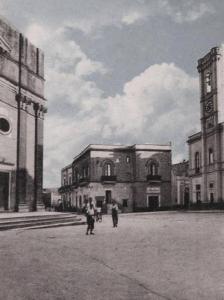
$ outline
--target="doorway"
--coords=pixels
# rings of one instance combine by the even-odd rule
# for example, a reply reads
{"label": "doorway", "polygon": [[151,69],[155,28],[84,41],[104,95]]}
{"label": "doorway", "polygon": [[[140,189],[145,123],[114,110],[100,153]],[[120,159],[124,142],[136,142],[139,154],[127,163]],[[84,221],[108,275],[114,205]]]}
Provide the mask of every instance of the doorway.
{"label": "doorway", "polygon": [[0,209],[8,210],[9,204],[9,173],[4,172],[0,172]]}
{"label": "doorway", "polygon": [[106,204],[110,204],[112,201],[112,194],[111,190],[106,190],[105,192]]}
{"label": "doorway", "polygon": [[159,196],[155,195],[153,196],[148,196],[147,201],[148,202],[147,205],[149,210],[154,210],[158,209],[159,205]]}
{"label": "doorway", "polygon": [[187,186],[184,191],[184,207],[187,208],[189,207],[189,189]]}

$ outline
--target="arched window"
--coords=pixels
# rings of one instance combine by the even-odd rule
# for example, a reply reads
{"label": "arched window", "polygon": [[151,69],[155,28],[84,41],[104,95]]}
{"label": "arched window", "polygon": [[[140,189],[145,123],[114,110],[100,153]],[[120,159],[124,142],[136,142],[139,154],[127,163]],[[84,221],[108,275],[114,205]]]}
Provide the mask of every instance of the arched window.
{"label": "arched window", "polygon": [[208,159],[209,157],[208,161],[209,159],[209,164],[213,164],[214,162],[214,156],[213,149],[211,148],[209,148],[208,157],[209,155]]}
{"label": "arched window", "polygon": [[158,162],[154,160],[149,160],[151,161],[148,161],[146,165],[148,170],[148,175],[152,175],[153,176],[158,175],[159,171],[159,166]]}
{"label": "arched window", "polygon": [[111,176],[112,174],[112,168],[110,163],[106,163],[105,166],[105,175],[107,176]]}
{"label": "arched window", "polygon": [[158,173],[158,169],[156,164],[154,163],[153,162],[150,166],[150,175],[157,175]]}
{"label": "arched window", "polygon": [[107,161],[104,163],[103,170],[103,175],[106,176],[113,176],[114,174],[114,166],[112,162],[113,161]]}
{"label": "arched window", "polygon": [[210,93],[211,91],[211,72],[207,72],[205,76],[205,91],[206,93]]}
{"label": "arched window", "polygon": [[195,171],[197,174],[200,170],[200,156],[199,152],[196,152],[195,155]]}

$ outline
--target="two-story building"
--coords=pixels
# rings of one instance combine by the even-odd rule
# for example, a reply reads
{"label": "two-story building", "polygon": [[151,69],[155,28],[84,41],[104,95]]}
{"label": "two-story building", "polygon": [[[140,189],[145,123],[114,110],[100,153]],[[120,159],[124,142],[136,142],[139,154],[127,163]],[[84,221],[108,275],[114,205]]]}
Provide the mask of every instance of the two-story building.
{"label": "two-story building", "polygon": [[126,212],[146,210],[154,210],[163,207],[169,207],[171,204],[171,145],[160,145],[145,144],[141,145],[121,146],[123,145],[90,145],[74,158],[73,163],[62,169],[61,174],[62,185],[60,189],[63,201],[80,210],[91,197],[96,205],[102,207],[104,211],[108,210],[113,199],[118,203],[122,211]]}

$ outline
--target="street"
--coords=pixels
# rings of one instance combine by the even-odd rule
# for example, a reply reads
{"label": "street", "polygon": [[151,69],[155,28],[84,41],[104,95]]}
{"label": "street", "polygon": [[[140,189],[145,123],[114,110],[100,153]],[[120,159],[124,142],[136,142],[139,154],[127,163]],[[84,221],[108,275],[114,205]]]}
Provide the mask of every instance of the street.
{"label": "street", "polygon": [[80,226],[30,230],[22,229],[0,232],[0,299],[4,300],[37,299],[45,300],[56,299],[99,300],[104,299],[108,300],[175,299],[198,299],[224,299],[224,213],[202,213],[160,212],[158,213],[151,213],[119,215],[118,228],[113,228],[111,216],[103,216],[103,223],[95,223],[95,235],[86,235],[86,226]]}

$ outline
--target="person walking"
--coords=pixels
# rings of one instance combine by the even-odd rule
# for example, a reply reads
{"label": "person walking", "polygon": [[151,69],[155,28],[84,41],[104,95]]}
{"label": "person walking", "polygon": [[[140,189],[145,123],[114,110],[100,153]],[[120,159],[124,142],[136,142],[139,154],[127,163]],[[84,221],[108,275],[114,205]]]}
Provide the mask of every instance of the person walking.
{"label": "person walking", "polygon": [[115,201],[114,199],[112,202],[112,215],[113,227],[117,227],[118,225],[118,206],[116,202]]}
{"label": "person walking", "polygon": [[94,234],[93,232],[94,228],[94,224],[95,220],[94,219],[95,211],[94,206],[91,201],[91,204],[86,208],[87,224],[87,228],[86,235],[88,235],[90,230],[90,234]]}
{"label": "person walking", "polygon": [[102,220],[102,218],[101,207],[97,207],[96,210],[96,220],[97,222],[101,222]]}

